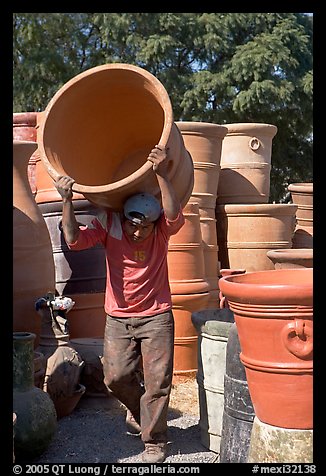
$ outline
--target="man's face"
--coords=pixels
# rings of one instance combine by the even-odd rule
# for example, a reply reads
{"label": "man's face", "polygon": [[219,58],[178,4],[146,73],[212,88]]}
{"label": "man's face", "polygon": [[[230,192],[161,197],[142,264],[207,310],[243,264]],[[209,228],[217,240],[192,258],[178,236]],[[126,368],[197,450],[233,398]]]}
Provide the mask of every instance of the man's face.
{"label": "man's face", "polygon": [[141,242],[145,240],[153,231],[155,226],[154,223],[150,222],[143,224],[137,224],[127,219],[125,219],[123,223],[123,226],[124,230],[130,239],[135,242]]}

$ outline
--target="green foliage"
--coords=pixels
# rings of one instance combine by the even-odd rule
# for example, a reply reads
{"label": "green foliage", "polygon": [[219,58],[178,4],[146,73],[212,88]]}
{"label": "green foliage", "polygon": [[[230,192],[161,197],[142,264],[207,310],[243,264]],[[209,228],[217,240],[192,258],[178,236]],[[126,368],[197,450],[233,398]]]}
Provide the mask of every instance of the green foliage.
{"label": "green foliage", "polygon": [[15,13],[13,17],[14,29],[13,84],[15,112],[44,110],[56,91],[66,82],[80,72],[100,64],[118,62],[134,64],[147,69],[163,83],[171,99],[175,120],[202,121],[220,124],[242,122],[260,122],[274,124],[279,128],[273,141],[270,201],[284,201],[286,188],[290,182],[312,180],[312,114],[313,106],[312,39],[313,31],[312,18],[300,13]]}

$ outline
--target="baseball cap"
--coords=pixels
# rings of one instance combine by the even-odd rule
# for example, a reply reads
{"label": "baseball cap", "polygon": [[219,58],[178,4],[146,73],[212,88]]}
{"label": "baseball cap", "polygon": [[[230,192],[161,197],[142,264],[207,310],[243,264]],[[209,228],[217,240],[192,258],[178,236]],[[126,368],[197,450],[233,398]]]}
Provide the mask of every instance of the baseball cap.
{"label": "baseball cap", "polygon": [[161,206],[159,201],[152,195],[145,192],[134,195],[127,199],[124,205],[124,214],[127,219],[137,224],[141,224],[145,222],[155,222],[159,217],[161,213]]}

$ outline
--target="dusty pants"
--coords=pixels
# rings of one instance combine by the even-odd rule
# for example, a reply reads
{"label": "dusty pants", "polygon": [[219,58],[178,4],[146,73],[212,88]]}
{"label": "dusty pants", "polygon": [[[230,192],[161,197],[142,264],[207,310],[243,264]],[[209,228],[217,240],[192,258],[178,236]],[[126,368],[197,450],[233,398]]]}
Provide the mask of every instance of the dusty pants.
{"label": "dusty pants", "polygon": [[[165,442],[167,438],[167,414],[172,383],[173,369],[174,335],[174,322],[172,310],[155,316],[141,317],[118,318],[107,315],[104,339],[104,361],[103,366],[105,383],[113,394],[117,398],[129,409],[141,424],[142,432],[142,439],[144,443],[155,442]],[[137,375],[140,363],[142,362],[144,386],[142,386]]]}

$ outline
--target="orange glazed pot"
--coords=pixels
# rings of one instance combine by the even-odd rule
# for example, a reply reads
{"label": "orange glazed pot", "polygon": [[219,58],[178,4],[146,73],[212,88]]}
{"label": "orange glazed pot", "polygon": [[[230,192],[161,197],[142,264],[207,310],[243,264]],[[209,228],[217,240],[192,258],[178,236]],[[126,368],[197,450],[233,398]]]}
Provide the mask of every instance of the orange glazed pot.
{"label": "orange glazed pot", "polygon": [[183,206],[187,203],[192,191],[194,180],[194,169],[191,157],[185,148],[182,136],[174,122],[171,102],[166,90],[157,78],[142,68],[129,64],[115,63],[94,67],[74,77],[58,90],[46,108],[39,127],[39,146],[42,160],[50,176],[55,180],[62,174],[71,176],[75,180],[73,191],[83,194],[85,198],[99,206],[115,209],[121,209],[126,198],[135,193],[142,192],[149,192],[160,198],[160,189],[151,163],[147,159],[150,152],[157,144],[169,147],[170,166],[167,174]]}
{"label": "orange glazed pot", "polygon": [[280,269],[226,276],[219,280],[220,289],[233,313],[238,330],[241,349],[240,358],[245,367],[249,390],[257,417],[262,422],[279,427],[297,429],[313,429],[313,271],[310,267],[301,269]]}

